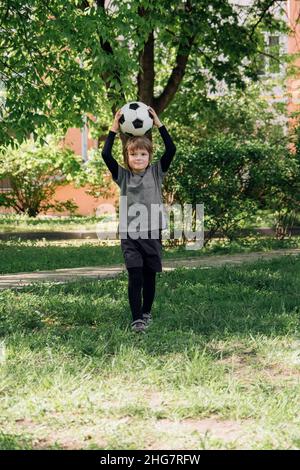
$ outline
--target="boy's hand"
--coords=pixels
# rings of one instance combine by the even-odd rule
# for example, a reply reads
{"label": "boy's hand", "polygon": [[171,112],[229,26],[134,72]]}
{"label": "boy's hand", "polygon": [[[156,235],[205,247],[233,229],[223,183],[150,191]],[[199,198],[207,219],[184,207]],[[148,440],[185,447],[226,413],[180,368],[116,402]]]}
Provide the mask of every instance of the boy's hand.
{"label": "boy's hand", "polygon": [[148,108],[151,115],[152,115],[154,123],[155,126],[160,127],[163,125],[159,119],[155,111],[152,107],[149,106]]}
{"label": "boy's hand", "polygon": [[122,114],[121,109],[120,109],[116,112],[113,123],[111,127],[111,130],[115,132],[119,132],[118,131],[120,127],[119,120]]}

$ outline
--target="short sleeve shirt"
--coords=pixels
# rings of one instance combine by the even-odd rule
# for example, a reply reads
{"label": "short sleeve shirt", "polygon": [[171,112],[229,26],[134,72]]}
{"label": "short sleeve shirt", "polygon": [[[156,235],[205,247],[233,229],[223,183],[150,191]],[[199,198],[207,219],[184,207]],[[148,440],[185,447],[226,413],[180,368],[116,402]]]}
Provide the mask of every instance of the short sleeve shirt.
{"label": "short sleeve shirt", "polygon": [[164,206],[162,200],[161,188],[166,173],[162,171],[161,163],[159,161],[149,165],[142,173],[137,173],[125,168],[118,164],[118,175],[117,179],[113,178],[120,188],[120,204],[119,231],[121,239],[123,233],[134,232],[156,231],[159,229],[163,229],[167,228],[167,220]]}

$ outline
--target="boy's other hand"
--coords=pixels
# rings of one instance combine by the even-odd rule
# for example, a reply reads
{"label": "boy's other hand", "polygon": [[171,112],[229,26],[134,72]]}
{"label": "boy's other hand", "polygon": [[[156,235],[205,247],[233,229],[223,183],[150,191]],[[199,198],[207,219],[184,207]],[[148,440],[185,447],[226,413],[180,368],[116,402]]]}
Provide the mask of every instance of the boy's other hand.
{"label": "boy's other hand", "polygon": [[149,106],[148,108],[150,112],[151,116],[152,115],[154,123],[154,126],[161,127],[163,125],[159,119],[155,111],[152,107]]}
{"label": "boy's other hand", "polygon": [[120,127],[119,120],[122,114],[121,109],[118,109],[114,117],[114,120],[111,127],[111,130],[115,132],[119,132],[118,131]]}

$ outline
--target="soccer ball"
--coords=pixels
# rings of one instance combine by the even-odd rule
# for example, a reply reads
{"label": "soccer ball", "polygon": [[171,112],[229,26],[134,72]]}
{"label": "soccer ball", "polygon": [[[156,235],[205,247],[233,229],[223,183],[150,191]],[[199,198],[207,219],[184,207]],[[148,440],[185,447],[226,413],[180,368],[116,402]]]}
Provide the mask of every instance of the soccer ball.
{"label": "soccer ball", "polygon": [[121,108],[122,114],[119,120],[120,128],[123,133],[129,136],[142,136],[152,128],[153,124],[153,119],[149,111],[149,107],[142,102],[136,101],[138,102],[130,102],[126,104]]}

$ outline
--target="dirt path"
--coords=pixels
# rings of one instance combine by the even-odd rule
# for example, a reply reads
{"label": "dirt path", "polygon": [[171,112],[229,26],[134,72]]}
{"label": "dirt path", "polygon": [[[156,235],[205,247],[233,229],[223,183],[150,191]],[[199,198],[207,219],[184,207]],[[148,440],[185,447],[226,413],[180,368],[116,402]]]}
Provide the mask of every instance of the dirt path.
{"label": "dirt path", "polygon": [[[46,281],[60,283],[69,281],[80,278],[93,278],[98,279],[115,277],[125,270],[125,265],[87,267],[63,269],[59,269],[48,271],[28,272],[0,275],[0,289],[16,288],[20,288],[26,285],[33,283]],[[212,255],[194,258],[184,259],[163,260],[163,271],[168,271],[176,269],[178,267],[192,268],[197,267],[203,268],[219,266],[226,264],[238,264],[265,259],[269,259],[280,256],[292,255],[293,256],[300,255],[300,248],[288,249],[274,250],[266,252],[257,252],[226,255]]]}

